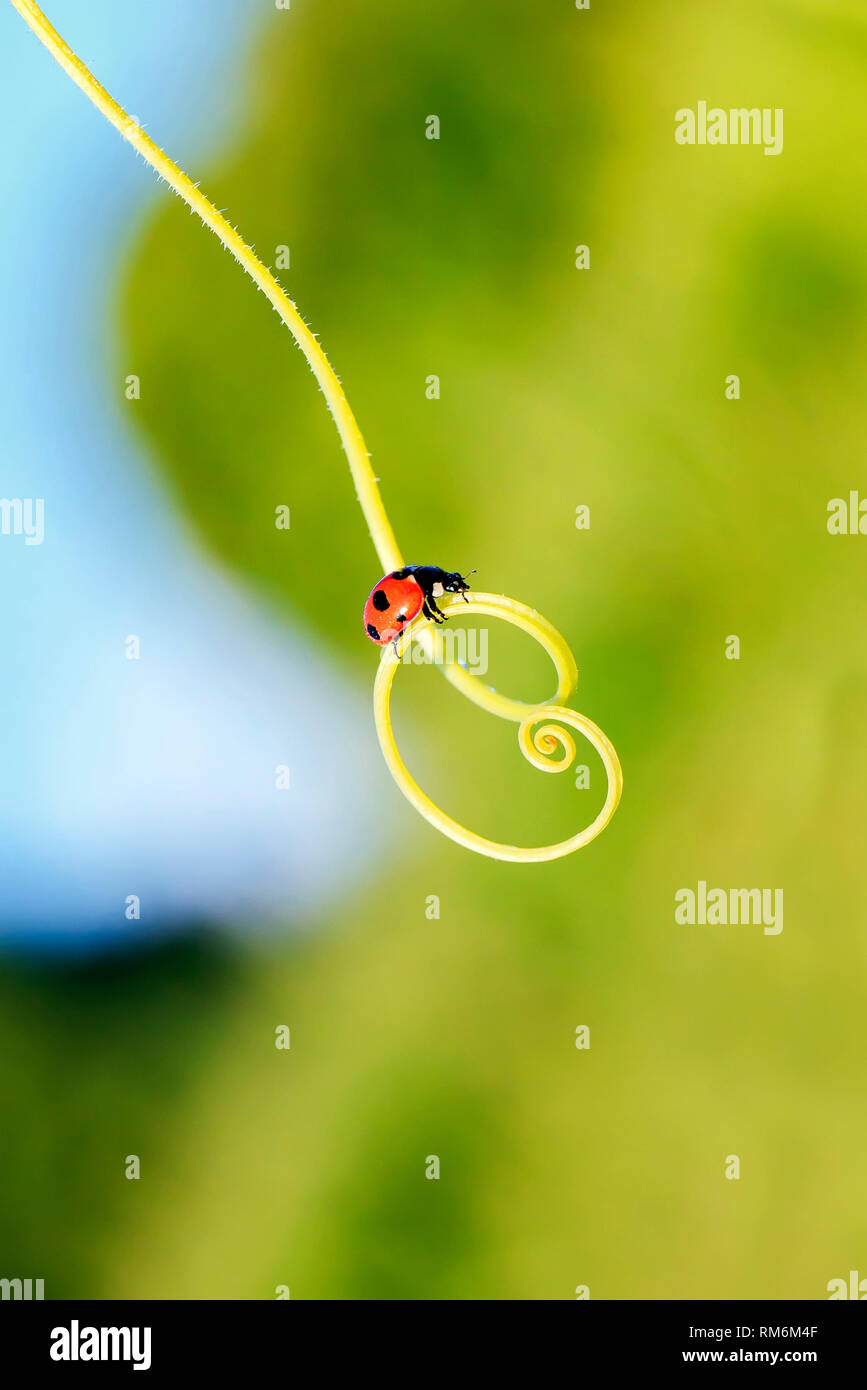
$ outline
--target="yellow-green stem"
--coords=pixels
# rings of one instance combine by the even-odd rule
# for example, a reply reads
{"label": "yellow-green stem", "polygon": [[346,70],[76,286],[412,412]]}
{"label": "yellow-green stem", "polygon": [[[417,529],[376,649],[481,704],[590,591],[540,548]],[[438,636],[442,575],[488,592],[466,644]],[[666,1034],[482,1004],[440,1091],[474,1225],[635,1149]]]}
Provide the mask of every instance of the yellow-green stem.
{"label": "yellow-green stem", "polygon": [[[389,647],[383,653],[374,689],[374,710],[379,739],[386,762],[404,795],[437,830],[475,852],[514,862],[539,862],[567,855],[596,837],[609,822],[621,797],[622,775],[615,750],[603,732],[582,715],[561,706],[576,686],[578,674],[572,653],[561,635],[534,610],[503,595],[473,594],[476,611],[514,624],[541,644],[553,660],[559,681],[554,698],[540,705],[528,705],[492,690],[459,665],[446,663],[442,668],[446,678],[463,694],[488,712],[519,723],[519,749],[535,768],[553,773],[565,770],[575,758],[575,744],[567,728],[577,730],[594,746],[604,764],[608,783],[605,803],[592,824],[574,836],[549,847],[525,848],[491,842],[454,822],[424,794],[409,774],[398,752],[390,718],[390,692],[397,665]],[[363,438],[339,381],[319,343],[270,270],[203,193],[104,88],[52,26],[33,0],[10,0],[46,48],[101,113],[204,222],[258,285],[286,324],[311,367],[333,415],[382,569],[388,573],[404,563],[382,501]],[[403,636],[401,646],[418,639],[431,659],[442,661],[443,645],[438,632],[418,622]],[[451,602],[443,607],[445,614],[461,608]],[[548,761],[559,748],[563,757]]]}
{"label": "yellow-green stem", "polygon": [[202,220],[253,279],[286,324],[311,367],[333,415],[353,477],[357,494],[384,572],[400,567],[402,558],[382,501],[361,431],[339,381],[323,349],[276,278],[234,228],[184,172],[162,150],[105,89],[53,27],[34,0],[10,0],[54,58],[104,116]]}

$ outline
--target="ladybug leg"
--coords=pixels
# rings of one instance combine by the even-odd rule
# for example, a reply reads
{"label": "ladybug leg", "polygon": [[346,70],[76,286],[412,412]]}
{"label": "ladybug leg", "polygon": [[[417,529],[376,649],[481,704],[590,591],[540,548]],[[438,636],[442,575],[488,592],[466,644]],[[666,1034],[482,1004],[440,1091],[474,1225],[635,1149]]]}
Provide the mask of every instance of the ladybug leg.
{"label": "ladybug leg", "polygon": [[445,621],[445,617],[440,612],[432,598],[426,597],[422,606],[422,611],[424,616],[438,624]]}

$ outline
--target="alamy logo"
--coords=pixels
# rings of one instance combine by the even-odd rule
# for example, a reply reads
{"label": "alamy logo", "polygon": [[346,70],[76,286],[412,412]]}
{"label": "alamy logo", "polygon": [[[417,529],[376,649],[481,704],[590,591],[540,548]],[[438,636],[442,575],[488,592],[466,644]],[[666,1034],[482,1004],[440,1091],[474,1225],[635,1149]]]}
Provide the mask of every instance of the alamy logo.
{"label": "alamy logo", "polygon": [[831,1279],[826,1286],[829,1296],[829,1301],[840,1300],[854,1300],[863,1301],[867,1300],[867,1278],[860,1278],[858,1270],[850,1270],[848,1284],[846,1280],[842,1278]]}
{"label": "alamy logo", "polygon": [[44,538],[44,499],[5,499],[0,499],[0,533],[4,536],[24,536],[24,544],[30,546],[41,545]]}
{"label": "alamy logo", "polygon": [[721,925],[763,925],[765,935],[777,935],[783,930],[783,889],[736,889],[708,888],[705,881],[699,880],[696,891],[686,888],[675,891],[675,920],[678,924]]}
{"label": "alamy logo", "polygon": [[80,1326],[78,1320],[73,1319],[68,1328],[59,1326],[52,1329],[51,1336],[50,1357],[56,1361],[132,1361],[134,1370],[148,1370],[151,1365],[151,1328],[107,1327]]}
{"label": "alamy logo", "polygon": [[44,1300],[44,1279],[0,1278],[0,1297],[4,1300]]}
{"label": "alamy logo", "polygon": [[400,659],[403,664],[421,665],[426,664],[448,665],[457,664],[476,676],[486,675],[488,668],[488,629],[460,628],[453,627],[437,633],[440,644],[438,648],[428,647],[420,640],[414,638],[407,642]]}
{"label": "alamy logo", "polygon": [[675,112],[675,141],[682,145],[764,145],[764,155],[775,156],[783,151],[783,109],[740,108],[727,110],[715,107],[708,108],[706,101],[699,101],[695,112],[690,108],[681,108]]}
{"label": "alamy logo", "polygon": [[858,490],[850,490],[848,499],[840,498],[831,499],[827,504],[828,518],[826,523],[828,532],[833,535],[867,535],[867,499],[861,500]]}

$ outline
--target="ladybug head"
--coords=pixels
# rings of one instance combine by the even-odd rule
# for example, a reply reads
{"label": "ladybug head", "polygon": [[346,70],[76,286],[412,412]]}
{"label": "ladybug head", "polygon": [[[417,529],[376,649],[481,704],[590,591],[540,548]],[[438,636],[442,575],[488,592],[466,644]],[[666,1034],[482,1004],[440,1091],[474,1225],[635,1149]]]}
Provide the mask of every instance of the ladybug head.
{"label": "ladybug head", "polygon": [[[457,572],[445,574],[442,582],[443,588],[446,592],[464,595],[471,587],[464,576]],[[470,574],[475,573],[474,569]]]}

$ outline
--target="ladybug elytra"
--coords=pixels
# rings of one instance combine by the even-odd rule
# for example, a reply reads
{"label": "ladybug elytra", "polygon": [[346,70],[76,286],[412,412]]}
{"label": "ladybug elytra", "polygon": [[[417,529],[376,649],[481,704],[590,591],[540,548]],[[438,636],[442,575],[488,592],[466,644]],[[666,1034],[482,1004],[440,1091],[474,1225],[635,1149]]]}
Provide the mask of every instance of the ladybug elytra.
{"label": "ladybug elytra", "polygon": [[466,579],[459,573],[432,566],[410,565],[397,570],[383,577],[374,588],[366,601],[363,618],[366,632],[371,640],[382,646],[395,642],[419,613],[437,623],[447,620],[436,605],[436,599],[447,593],[460,594],[467,603],[466,594],[470,587]]}

